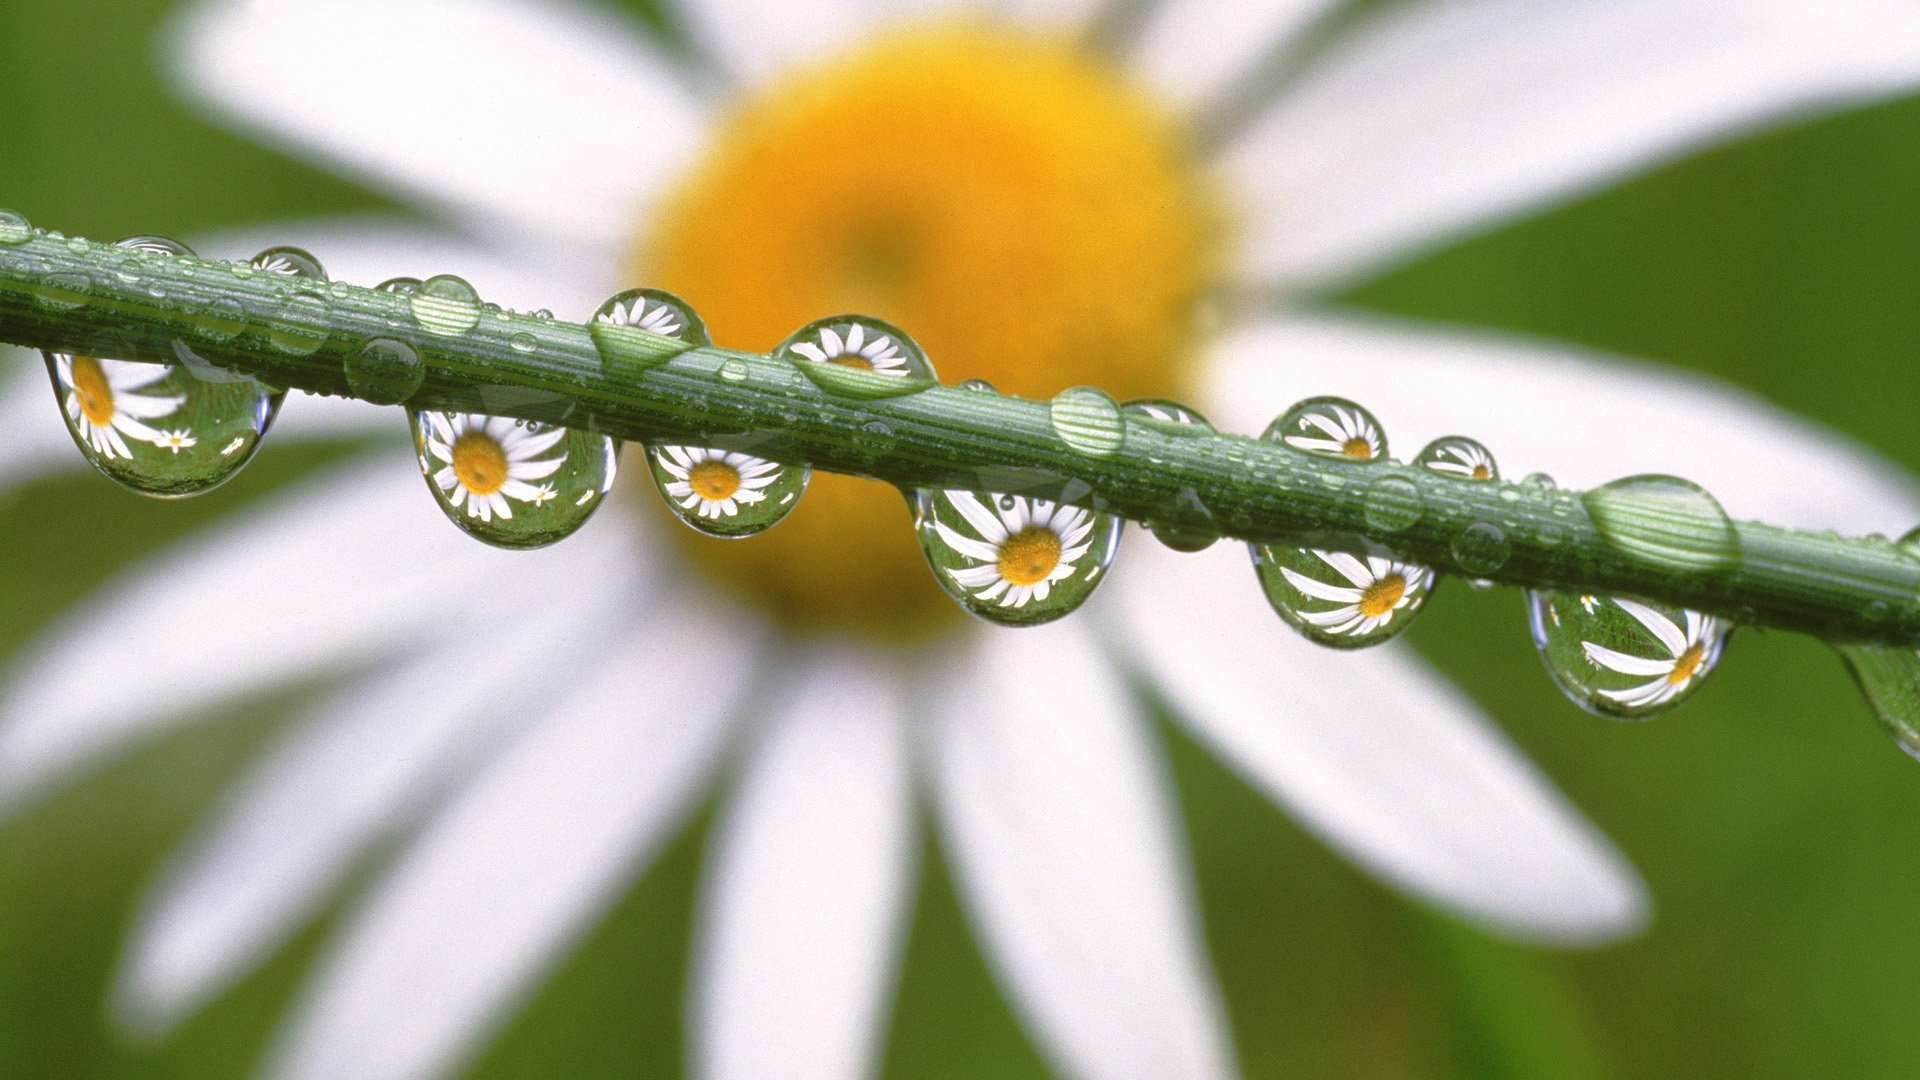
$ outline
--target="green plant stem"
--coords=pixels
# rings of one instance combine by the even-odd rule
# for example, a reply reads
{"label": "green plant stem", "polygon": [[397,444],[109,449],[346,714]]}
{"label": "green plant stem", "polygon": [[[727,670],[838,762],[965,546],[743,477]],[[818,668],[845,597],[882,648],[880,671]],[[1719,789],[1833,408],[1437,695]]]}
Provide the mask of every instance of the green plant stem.
{"label": "green plant stem", "polygon": [[[162,256],[132,258],[126,250],[36,232],[26,242],[0,246],[0,340],[35,348],[135,360],[178,362],[184,351],[273,385],[329,395],[351,395],[347,372],[371,338],[399,339],[418,351],[424,378],[407,406],[505,415],[598,431],[626,440],[672,440],[742,450],[776,460],[881,479],[905,488],[934,486],[1049,495],[1133,518],[1254,541],[1362,550],[1376,544],[1418,563],[1512,585],[1639,597],[1826,638],[1920,645],[1920,563],[1881,538],[1849,539],[1747,522],[1733,525],[1739,554],[1705,570],[1647,555],[1645,545],[1618,544],[1596,528],[1579,494],[1530,485],[1472,480],[1389,462],[1351,463],[1297,452],[1274,443],[1127,415],[1119,447],[1101,456],[1074,449],[1056,433],[1048,403],[942,386],[870,401],[826,391],[785,360],[627,331],[603,352],[585,324],[490,310],[463,334],[434,333],[415,318],[408,297],[364,287],[236,271],[231,264]],[[1681,549],[1717,522],[1693,510],[1630,507],[1612,517],[1642,536]],[[1459,565],[1452,551],[1464,530],[1492,524],[1512,550],[1498,567]]]}

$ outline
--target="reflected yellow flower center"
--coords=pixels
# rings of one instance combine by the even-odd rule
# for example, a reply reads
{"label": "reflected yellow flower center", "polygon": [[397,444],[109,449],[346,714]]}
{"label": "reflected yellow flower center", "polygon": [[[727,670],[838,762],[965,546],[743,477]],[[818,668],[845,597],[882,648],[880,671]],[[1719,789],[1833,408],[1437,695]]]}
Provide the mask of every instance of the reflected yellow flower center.
{"label": "reflected yellow flower center", "polygon": [[1363,589],[1357,607],[1361,614],[1370,618],[1377,618],[1392,612],[1406,594],[1406,581],[1400,573],[1389,573]]}
{"label": "reflected yellow flower center", "polygon": [[[738,105],[700,163],[634,247],[624,267],[632,282],[666,288],[691,302],[723,345],[766,351],[806,322],[843,312],[875,316],[903,327],[925,349],[946,383],[982,377],[1008,393],[1043,398],[1074,384],[1098,385],[1120,397],[1177,397],[1188,388],[1184,363],[1195,349],[1200,306],[1219,277],[1219,215],[1177,127],[1102,59],[1063,41],[1029,39],[980,27],[952,25],[880,38],[800,70]],[[798,630],[860,633],[894,639],[961,621],[920,557],[904,501],[887,484],[817,473],[791,516],[766,535],[731,544],[676,529],[695,565]]]}
{"label": "reflected yellow flower center", "polygon": [[1674,667],[1667,677],[1669,683],[1676,686],[1683,684],[1691,678],[1701,665],[1704,654],[1704,643],[1696,643],[1687,648],[1676,661]]}
{"label": "reflected yellow flower center", "polygon": [[1010,536],[1000,545],[997,563],[1000,576],[1014,586],[1030,586],[1045,580],[1059,564],[1062,551],[1059,536],[1050,529],[1033,525]]}
{"label": "reflected yellow flower center", "polygon": [[720,460],[706,460],[694,464],[688,471],[688,483],[696,495],[707,501],[720,501],[732,497],[741,487],[741,476],[735,468]]}
{"label": "reflected yellow flower center", "polygon": [[1480,480],[1485,480],[1490,479],[1491,475],[1490,471],[1486,465],[1478,464],[1473,467],[1471,475],[1473,479]]}
{"label": "reflected yellow flower center", "polygon": [[471,492],[482,496],[494,494],[503,486],[508,478],[507,456],[498,441],[483,432],[469,431],[460,436],[452,446],[452,466],[461,485]]}
{"label": "reflected yellow flower center", "polygon": [[1356,437],[1347,440],[1342,447],[1342,453],[1347,457],[1359,459],[1370,459],[1373,455],[1371,444],[1364,438]]}
{"label": "reflected yellow flower center", "polygon": [[835,365],[859,370],[874,371],[873,363],[866,357],[856,353],[848,353],[831,358],[828,362]]}
{"label": "reflected yellow flower center", "polygon": [[96,358],[85,356],[74,356],[71,362],[73,391],[82,415],[95,426],[108,425],[115,415],[113,393],[102,366]]}

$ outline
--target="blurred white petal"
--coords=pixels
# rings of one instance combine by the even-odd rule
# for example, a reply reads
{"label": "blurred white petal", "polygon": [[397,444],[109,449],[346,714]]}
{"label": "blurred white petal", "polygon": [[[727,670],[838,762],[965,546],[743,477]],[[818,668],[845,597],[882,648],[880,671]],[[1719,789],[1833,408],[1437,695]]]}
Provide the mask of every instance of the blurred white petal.
{"label": "blurred white petal", "polygon": [[40,353],[0,344],[0,430],[7,433],[6,452],[0,455],[0,498],[16,486],[52,472],[85,467],[85,460],[68,430]]}
{"label": "blurred white petal", "polygon": [[998,17],[1005,18],[1038,32],[1059,35],[1074,35],[1079,33],[1110,4],[1137,3],[1141,0],[994,0],[990,9]]}
{"label": "blurred white petal", "polygon": [[914,831],[905,711],[897,679],[880,656],[843,646],[810,654],[776,701],[780,710],[752,750],[708,854],[689,1015],[691,1072],[711,1080],[857,1080],[870,1074],[880,1043],[914,868]]}
{"label": "blurred white petal", "polygon": [[[758,672],[764,650],[758,635],[718,614],[709,599],[678,596],[662,601],[644,629],[632,635],[481,773],[431,822],[329,944],[270,1055],[268,1074],[287,1080],[417,1080],[450,1072],[538,981],[542,973],[638,873],[691,807],[722,751],[744,689]],[[701,692],[685,693],[672,677],[697,671]]]}
{"label": "blurred white petal", "polygon": [[605,9],[567,0],[327,0],[205,0],[184,12],[173,26],[168,68],[187,95],[256,135],[433,209],[450,212],[483,230],[592,250],[623,242],[702,143],[706,121],[689,91],[638,25]]}
{"label": "blurred white petal", "polygon": [[1587,488],[1626,475],[1649,472],[1678,474],[1707,486],[1733,516],[1804,528],[1900,534],[1920,518],[1920,487],[1895,465],[1847,438],[1710,377],[1547,343],[1355,315],[1278,319],[1241,328],[1225,336],[1207,370],[1203,402],[1223,429],[1256,432],[1296,400],[1314,394],[1338,394],[1363,403],[1382,420],[1397,456],[1411,457],[1426,440],[1445,434],[1467,434],[1488,445],[1508,476],[1547,471],[1565,486]]}
{"label": "blurred white petal", "polygon": [[645,558],[628,529],[590,527],[558,549],[511,553],[485,547],[442,518],[410,454],[366,454],[127,570],[100,588],[17,656],[0,689],[0,806],[14,804],[62,774],[223,699],[303,676],[388,657],[394,649],[490,616],[484,602],[499,580],[518,579],[529,589],[545,588],[552,603],[567,603],[595,583],[578,581],[573,572],[582,546],[619,545],[617,558]]}
{"label": "blurred white petal", "polygon": [[1752,128],[1906,92],[1920,82],[1920,14],[1910,0],[1578,0],[1465,0],[1388,6],[1316,62],[1223,158],[1223,165],[1250,228],[1247,253],[1252,275],[1290,286],[1325,285],[1596,187]]}
{"label": "blurred white petal", "polygon": [[600,585],[559,608],[513,579],[504,579],[489,606],[521,613],[510,619],[457,626],[399,667],[325,702],[236,784],[223,808],[172,863],[146,902],[129,944],[117,991],[119,1009],[136,1027],[153,1032],[170,1027],[280,944],[326,899],[341,878],[376,842],[410,827],[453,783],[479,765],[488,749],[556,694],[577,669],[603,655],[615,629],[628,624],[644,590],[646,562],[629,566],[581,556],[577,571]]}
{"label": "blurred white petal", "polygon": [[981,8],[986,0],[713,0],[672,0],[679,18],[701,50],[729,76],[744,83],[759,83],[825,60],[872,37],[882,28],[916,19],[937,19]]}
{"label": "blurred white petal", "polygon": [[1082,617],[1043,627],[982,633],[973,654],[950,664],[953,680],[933,698],[929,775],[948,856],[982,945],[1040,1047],[1063,1075],[1088,1080],[1216,1080],[1237,1072],[1216,989],[1197,929],[1187,858],[1175,821],[1177,813],[1156,742],[1112,667],[1094,648]]}
{"label": "blurred white petal", "polygon": [[1203,104],[1248,71],[1256,62],[1285,50],[1293,37],[1340,0],[1165,0],[1154,3],[1134,56],[1140,75],[1150,81],[1169,102],[1185,110]]}
{"label": "blurred white petal", "polygon": [[1135,543],[1107,587],[1118,595],[1135,654],[1185,722],[1229,763],[1324,839],[1390,882],[1515,936],[1569,942],[1615,938],[1639,928],[1647,915],[1644,888],[1622,857],[1453,686],[1398,644],[1344,653],[1311,644],[1288,628],[1265,602],[1243,544],[1225,541],[1198,555],[1176,555],[1154,543]]}

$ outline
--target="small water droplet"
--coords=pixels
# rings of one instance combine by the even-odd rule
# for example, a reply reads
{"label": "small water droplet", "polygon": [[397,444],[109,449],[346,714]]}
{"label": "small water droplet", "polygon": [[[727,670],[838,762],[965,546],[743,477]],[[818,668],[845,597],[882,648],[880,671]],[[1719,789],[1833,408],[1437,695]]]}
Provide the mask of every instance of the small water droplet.
{"label": "small water droplet", "polygon": [[1363,507],[1365,519],[1371,527],[1387,533],[1403,531],[1418,523],[1424,515],[1425,508],[1424,499],[1415,483],[1404,476],[1388,475],[1377,479],[1368,486]]}
{"label": "small water droplet", "polygon": [[1468,573],[1482,575],[1496,572],[1505,565],[1512,552],[1511,544],[1503,530],[1493,522],[1479,521],[1471,524],[1454,537],[1450,544],[1449,549],[1459,567]]}
{"label": "small water droplet", "polygon": [[1031,626],[1059,619],[1079,607],[1091,594],[1117,553],[1123,522],[1119,516],[1033,497],[958,490],[919,490],[912,494],[916,534],[938,584],[970,614],[1005,626]]}
{"label": "small water droplet", "polygon": [[997,394],[997,389],[988,381],[981,379],[967,379],[957,384],[956,388],[961,390]]}
{"label": "small water droplet", "polygon": [[278,246],[261,251],[249,260],[250,265],[263,272],[321,282],[327,281],[327,275],[320,263],[314,256],[300,248],[288,246]]}
{"label": "small water droplet", "polygon": [[735,358],[730,358],[723,363],[719,370],[719,375],[723,380],[736,383],[744,381],[749,374],[747,366],[742,360]]}
{"label": "small water droplet", "polygon": [[430,491],[448,519],[472,536],[500,548],[525,549],[550,545],[576,532],[600,505],[617,472],[617,444],[609,437],[548,424],[520,422],[505,417],[420,410],[408,410],[416,451]]}
{"label": "small water droplet", "polygon": [[377,338],[367,342],[361,349],[344,362],[344,374],[349,387],[355,396],[375,404],[392,405],[401,403],[418,391],[424,380],[424,367],[416,351],[406,342],[389,338]]}
{"label": "small water droplet", "polygon": [[1920,760],[1920,653],[1911,648],[1875,643],[1846,643],[1835,646],[1882,727],[1901,749],[1916,760]]}
{"label": "small water droplet", "polygon": [[418,278],[402,276],[389,279],[374,287],[376,291],[400,295],[411,295],[419,290],[424,283]]}
{"label": "small water droplet", "polygon": [[1416,457],[1414,463],[1432,471],[1477,480],[1497,480],[1500,472],[1492,454],[1480,442],[1461,436],[1447,436],[1431,441]]}
{"label": "small water droplet", "polygon": [[1341,551],[1249,544],[1257,576],[1269,603],[1285,621],[1313,642],[1347,650],[1381,643],[1403,631],[1423,607],[1434,586],[1435,574],[1428,568],[1397,560],[1382,550],[1364,556]]}
{"label": "small water droplet", "polygon": [[230,340],[246,328],[247,320],[245,311],[237,301],[229,297],[218,297],[191,312],[188,319],[198,334],[211,341],[222,342]]}
{"label": "small water droplet", "polygon": [[23,244],[33,237],[33,228],[24,216],[12,211],[0,210],[0,245],[13,246]]}
{"label": "small water droplet", "polygon": [[1125,422],[1120,408],[1108,394],[1096,388],[1081,386],[1062,391],[1049,402],[1049,417],[1054,434],[1071,449],[1091,457],[1108,457],[1120,449],[1125,439]]}
{"label": "small water droplet", "polygon": [[1689,481],[1673,476],[1648,475],[1625,478],[1584,493],[1581,499],[1600,536],[1615,548],[1649,563],[1684,570],[1708,570],[1733,565],[1740,557],[1737,535],[1726,513],[1706,490]]}
{"label": "small water droplet", "polygon": [[509,346],[515,351],[525,354],[534,352],[538,346],[538,342],[533,334],[525,332],[517,332],[509,336]]}
{"label": "small water droplet", "polygon": [[773,355],[790,363],[820,389],[834,395],[861,400],[877,400],[919,392],[937,384],[933,366],[921,348],[900,329],[884,321],[861,315],[843,315],[814,321],[793,332],[773,350]]}
{"label": "small water droplet", "polygon": [[634,375],[668,361],[694,347],[710,345],[711,339],[704,323],[689,305],[675,295],[654,289],[632,289],[616,294],[602,303],[589,321],[589,332],[607,370]]}
{"label": "small water droplet", "polygon": [[428,279],[407,295],[412,313],[417,322],[429,332],[445,336],[459,336],[471,330],[478,324],[481,311],[479,298],[471,285],[463,279],[453,275],[440,275]]}
{"label": "small water droplet", "polygon": [[1530,628],[1537,650],[1554,681],[1575,704],[1598,715],[1621,719],[1645,719],[1673,707],[1695,693],[1716,666],[1731,627],[1722,619],[1671,606],[1602,596],[1529,590],[1527,596]]}
{"label": "small water droplet", "polygon": [[1543,472],[1535,472],[1528,475],[1522,480],[1522,484],[1550,490],[1556,490],[1558,486],[1556,481],[1548,474]]}
{"label": "small water droplet", "polygon": [[1337,397],[1316,397],[1299,402],[1268,426],[1262,438],[1300,451],[1351,462],[1383,461],[1387,453],[1387,442],[1383,429],[1370,412],[1353,402]]}
{"label": "small water droplet", "polygon": [[[332,330],[326,303],[317,296],[301,293],[293,293],[282,298],[270,312],[266,332],[267,339],[276,350],[295,356],[311,355],[323,346]],[[253,256],[248,262],[259,271],[279,276],[325,283],[325,273],[316,258],[301,249],[283,246],[268,249]]]}
{"label": "small water droplet", "polygon": [[745,453],[699,446],[656,444],[649,446],[648,459],[654,481],[669,509],[684,523],[702,533],[727,540],[758,535],[778,523],[796,506],[810,479],[812,470],[804,466],[787,465]]}
{"label": "small water droplet", "polygon": [[[1211,511],[1206,507],[1194,488],[1181,489],[1178,499],[1181,506],[1204,521],[1180,523],[1150,520],[1143,524],[1162,544],[1175,551],[1197,552],[1210,546],[1221,537]],[[1212,424],[1197,411],[1181,403],[1164,399],[1144,399],[1129,402],[1121,407],[1121,413],[1190,429],[1196,434],[1212,433],[1215,429]]]}
{"label": "small water droplet", "polygon": [[41,306],[52,310],[67,311],[79,309],[89,302],[92,290],[92,282],[82,274],[67,272],[45,274],[33,287],[34,300]]}

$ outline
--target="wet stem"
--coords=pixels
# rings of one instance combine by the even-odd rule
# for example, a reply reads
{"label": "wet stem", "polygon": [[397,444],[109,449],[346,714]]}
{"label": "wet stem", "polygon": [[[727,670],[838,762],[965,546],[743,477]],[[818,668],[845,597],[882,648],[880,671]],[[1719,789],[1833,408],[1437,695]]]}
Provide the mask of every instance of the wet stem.
{"label": "wet stem", "polygon": [[[789,360],[682,342],[633,327],[596,326],[487,308],[453,320],[397,294],[349,284],[237,271],[234,264],[99,245],[21,227],[0,233],[0,341],[71,354],[172,363],[206,361],[284,388],[352,397],[349,373],[375,342],[403,342],[417,354],[421,375],[406,407],[485,413],[553,423],[631,441],[683,441],[920,488],[943,487],[1053,498],[1191,534],[1394,556],[1435,569],[1527,588],[1629,596],[1840,641],[1920,644],[1920,560],[1882,538],[1845,538],[1724,519],[1715,506],[1612,496],[1602,505],[1581,493],[1451,475],[1387,461],[1336,461],[1269,442],[1121,411],[1103,393],[1079,387],[1043,403],[920,380],[808,379]],[[1459,566],[1464,536],[1483,557],[1490,530],[1504,540],[1500,565]]]}

